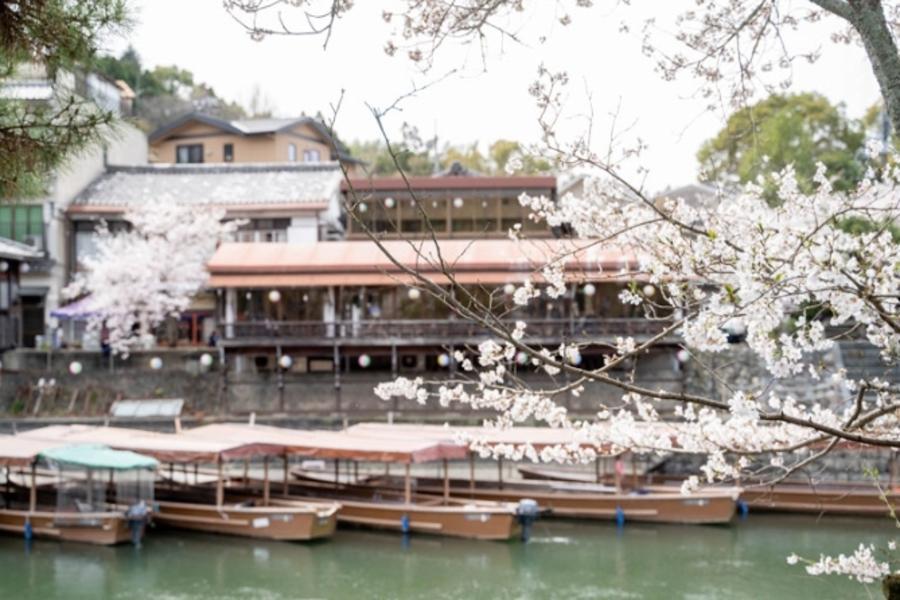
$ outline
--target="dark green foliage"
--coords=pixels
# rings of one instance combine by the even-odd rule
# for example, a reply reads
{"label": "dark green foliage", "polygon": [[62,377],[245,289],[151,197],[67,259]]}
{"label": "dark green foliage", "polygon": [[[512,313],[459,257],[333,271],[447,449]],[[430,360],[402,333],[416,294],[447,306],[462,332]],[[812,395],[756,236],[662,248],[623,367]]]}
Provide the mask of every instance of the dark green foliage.
{"label": "dark green foliage", "polygon": [[106,56],[99,57],[95,63],[95,68],[110,79],[125,81],[136,94],[134,109],[137,124],[146,131],[151,131],[187,113],[195,111],[225,119],[236,119],[246,117],[247,113],[239,103],[225,101],[217,96],[213,88],[202,82],[196,82],[192,72],[174,65],[156,67],[152,70],[144,69],[139,56],[130,46],[120,57]]}
{"label": "dark green foliage", "polygon": [[773,174],[793,164],[801,189],[812,191],[816,164],[822,161],[836,190],[850,190],[859,182],[865,170],[862,152],[865,138],[863,125],[860,121],[847,119],[840,106],[834,106],[819,94],[803,93],[791,95],[773,95],[756,104],[739,110],[730,116],[724,128],[713,138],[705,142],[697,154],[701,167],[701,180],[727,187],[757,180],[760,176],[766,185],[774,186]]}
{"label": "dark green foliage", "polygon": [[0,97],[0,198],[42,193],[44,186],[44,176],[63,163],[68,156],[99,140],[114,120],[114,115],[100,110],[78,93],[78,76],[91,61],[96,51],[99,38],[126,25],[127,21],[123,0],[32,0],[25,2],[0,2],[0,81],[12,79],[24,71],[30,71],[55,81],[61,73],[74,75],[75,89],[56,86],[55,97],[41,100],[16,98],[11,96]]}

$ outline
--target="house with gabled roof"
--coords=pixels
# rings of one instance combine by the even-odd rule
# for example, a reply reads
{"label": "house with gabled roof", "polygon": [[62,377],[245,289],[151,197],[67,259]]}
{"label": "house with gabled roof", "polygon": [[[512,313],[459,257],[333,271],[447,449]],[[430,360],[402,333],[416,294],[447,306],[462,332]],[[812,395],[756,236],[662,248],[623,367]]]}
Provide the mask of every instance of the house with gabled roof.
{"label": "house with gabled roof", "polygon": [[314,163],[339,161],[353,171],[360,163],[320,120],[305,116],[290,118],[264,118],[227,120],[199,113],[190,113],[158,129],[149,136],[150,161],[158,163],[274,163],[278,162],[299,163]]}

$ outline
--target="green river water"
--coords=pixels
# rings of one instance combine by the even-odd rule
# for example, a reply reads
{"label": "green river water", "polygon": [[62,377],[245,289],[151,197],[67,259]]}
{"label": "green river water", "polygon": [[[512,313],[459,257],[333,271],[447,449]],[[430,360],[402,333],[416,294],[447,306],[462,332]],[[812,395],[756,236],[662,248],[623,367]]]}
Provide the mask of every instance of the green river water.
{"label": "green river water", "polygon": [[784,557],[792,551],[805,556],[852,551],[860,541],[884,544],[896,534],[889,520],[816,519],[811,517],[752,515],[727,527],[647,526],[627,523],[621,531],[612,525],[581,521],[544,521],[536,523],[529,543],[476,542],[415,535],[405,540],[396,534],[342,529],[330,540],[307,544],[271,542],[151,529],[143,547],[108,548],[37,540],[27,547],[23,539],[0,535],[0,599],[103,598],[153,600],[336,598],[418,598],[441,599],[520,598],[785,599],[882,598],[876,586],[866,589],[841,577],[808,577],[801,567],[787,565]]}

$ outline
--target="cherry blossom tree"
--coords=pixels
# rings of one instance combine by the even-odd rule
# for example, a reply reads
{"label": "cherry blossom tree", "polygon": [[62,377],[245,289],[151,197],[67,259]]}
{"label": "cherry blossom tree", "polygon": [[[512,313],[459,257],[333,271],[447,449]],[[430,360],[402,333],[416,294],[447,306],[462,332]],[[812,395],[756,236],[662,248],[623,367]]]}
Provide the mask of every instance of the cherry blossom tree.
{"label": "cherry blossom tree", "polygon": [[206,264],[218,244],[233,233],[237,225],[235,221],[224,221],[225,210],[208,206],[196,206],[159,202],[133,208],[123,216],[132,229],[122,232],[111,232],[103,223],[98,231],[95,254],[84,259],[85,269],[78,273],[64,292],[69,298],[90,294],[92,310],[87,330],[98,335],[104,330],[112,352],[127,355],[131,349],[151,346],[156,341],[152,331],[170,316],[177,316],[189,306],[191,300],[207,281]]}

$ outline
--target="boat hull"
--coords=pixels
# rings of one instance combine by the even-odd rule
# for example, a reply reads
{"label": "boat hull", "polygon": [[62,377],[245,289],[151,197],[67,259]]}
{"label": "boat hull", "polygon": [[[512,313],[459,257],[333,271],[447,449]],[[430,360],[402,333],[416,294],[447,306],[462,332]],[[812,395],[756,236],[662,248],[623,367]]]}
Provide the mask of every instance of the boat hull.
{"label": "boat hull", "polygon": [[268,506],[249,506],[226,504],[220,507],[212,504],[160,501],[154,514],[154,522],[174,528],[244,537],[288,541],[305,541],[330,537],[334,532],[337,520],[337,505],[317,507],[292,503],[280,503]]}
{"label": "boat hull", "polygon": [[30,523],[32,536],[39,538],[103,545],[112,545],[133,542],[132,533],[128,520],[120,513],[105,512],[93,513],[59,513],[52,511],[40,511],[32,512],[25,510],[0,509],[0,532],[25,537],[26,523]]}
{"label": "boat hull", "polygon": [[[778,485],[771,488],[763,488],[744,490],[741,497],[747,504],[751,511],[846,515],[851,516],[869,516],[880,517],[889,516],[890,512],[887,504],[876,489],[846,486],[823,486],[817,487],[793,485]],[[900,506],[900,493],[887,493],[887,499],[895,508]]]}

